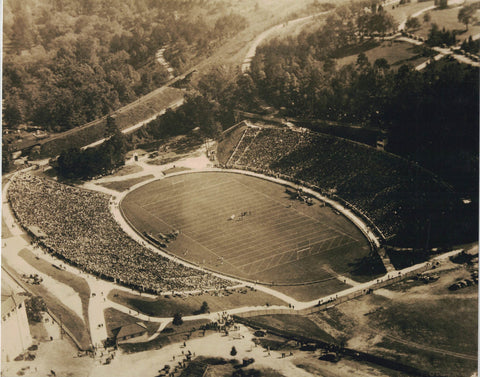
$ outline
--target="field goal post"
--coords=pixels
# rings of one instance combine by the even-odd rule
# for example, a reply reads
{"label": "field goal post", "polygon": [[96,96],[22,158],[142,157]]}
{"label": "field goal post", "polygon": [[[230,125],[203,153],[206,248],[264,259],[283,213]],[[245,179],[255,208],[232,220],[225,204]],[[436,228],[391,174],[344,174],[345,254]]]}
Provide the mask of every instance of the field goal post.
{"label": "field goal post", "polygon": [[305,254],[309,254],[310,252],[311,247],[310,244],[310,240],[304,240],[306,241],[301,241],[297,243],[296,254],[296,260],[297,260],[301,259],[304,255]]}

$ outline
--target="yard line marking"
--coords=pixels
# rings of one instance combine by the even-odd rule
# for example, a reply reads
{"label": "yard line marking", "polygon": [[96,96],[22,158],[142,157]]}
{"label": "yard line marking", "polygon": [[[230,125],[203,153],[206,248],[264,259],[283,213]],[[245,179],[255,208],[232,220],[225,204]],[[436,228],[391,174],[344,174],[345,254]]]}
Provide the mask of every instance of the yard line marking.
{"label": "yard line marking", "polygon": [[[290,250],[296,250],[291,248],[287,250],[282,251],[278,252],[278,249],[281,248],[280,246],[287,243],[288,242],[284,242],[279,244],[269,245],[268,248],[257,248],[246,253],[242,252],[241,254],[237,253],[233,257],[229,258],[230,257],[224,256],[224,257],[231,261],[232,261],[238,258],[243,258],[247,257],[251,254],[267,254],[273,252],[273,250],[277,250],[277,255],[281,255],[284,252],[286,252]],[[325,243],[332,238],[326,238],[328,239],[322,239],[316,240],[312,243],[311,241],[310,245],[317,245],[321,243]],[[339,237],[343,239],[346,239],[342,236],[334,236],[333,238],[337,238]],[[262,249],[267,251],[267,253],[261,253]],[[352,241],[352,243],[354,242],[356,241]],[[297,242],[293,243],[296,244]]]}
{"label": "yard line marking", "polygon": [[[242,268],[245,266],[256,263],[264,259],[275,257],[277,257],[281,254],[276,254],[278,255],[272,255],[249,262],[242,265],[237,265],[238,268]],[[338,248],[338,246],[334,247],[331,247],[327,249],[322,249],[317,253],[311,255],[317,255],[322,254],[328,251]],[[354,243],[356,241],[352,241],[341,245],[343,246]],[[295,249],[291,249],[291,250],[286,251],[283,253],[282,254],[290,252],[296,252]]]}
{"label": "yard line marking", "polygon": [[[189,191],[182,191],[182,193],[177,193],[175,199],[182,197],[180,196],[184,196],[188,197],[193,193],[197,193],[200,191],[208,191],[212,188],[215,187],[224,186],[232,181],[228,180],[207,186],[197,187],[193,190]],[[146,206],[150,207],[152,205],[156,203],[167,202],[167,203],[171,202],[171,197],[170,199],[166,198],[163,198],[163,199],[145,203],[145,204],[141,205],[142,207]]]}
{"label": "yard line marking", "polygon": [[[277,248],[283,245],[288,244],[296,244],[300,241],[306,238],[302,238],[294,236],[294,237],[283,239],[277,242],[272,241],[269,236],[264,241],[257,239],[253,241],[242,244],[235,243],[235,245],[231,245],[231,241],[224,247],[222,248],[223,250],[222,254],[227,258],[234,254],[237,254],[236,250],[241,247],[244,252],[241,254],[248,255],[252,251],[259,253],[263,250],[267,249],[271,249],[273,247]],[[310,242],[314,242],[327,239],[323,237],[315,237],[309,239]],[[345,236],[334,235],[337,237],[343,237]],[[261,245],[263,244],[267,243],[267,245]],[[328,234],[322,234],[325,236]]]}
{"label": "yard line marking", "polygon": [[[296,259],[286,262],[280,265],[278,264],[268,269],[258,270],[257,269],[257,274],[266,272],[266,271],[277,268],[277,267],[284,266],[286,265],[295,263],[301,260],[306,258],[302,258],[298,260]],[[329,276],[331,276],[328,280],[336,279],[336,277],[331,275]],[[327,251],[334,250],[335,248],[328,250],[324,250]],[[319,255],[317,254],[312,254],[315,255]],[[349,243],[353,243],[353,241]]]}
{"label": "yard line marking", "polygon": [[[333,235],[344,237],[328,229],[317,231],[316,232],[314,227],[306,226],[297,230],[291,226],[293,224],[289,224],[273,230],[265,232],[257,229],[252,226],[245,226],[241,233],[245,236],[240,240],[240,244],[245,245],[261,242],[264,238],[271,238],[275,235],[277,239],[299,239],[317,237],[321,235]],[[204,237],[209,239],[213,243],[221,247],[225,245],[225,242],[219,242],[219,240],[224,239],[225,236],[230,238],[226,240],[227,244],[231,242],[232,234],[223,232],[221,233],[215,229],[203,233]]]}
{"label": "yard line marking", "polygon": [[[195,243],[196,243],[209,252],[214,255],[218,258],[221,258],[221,256],[220,256],[211,250],[206,247],[202,244],[183,232],[178,236],[184,236],[184,237],[189,239]],[[165,224],[171,227],[173,226],[169,224],[160,218],[154,215],[156,218]],[[235,266],[227,261],[226,262],[236,269],[239,269]],[[170,252],[170,254],[172,254],[176,256],[174,253]]]}
{"label": "yard line marking", "polygon": [[[319,220],[309,215],[303,213],[299,211],[292,206],[292,207],[288,208],[306,217],[310,218],[316,222],[321,224],[338,232],[356,241],[358,241],[357,239],[352,236],[347,234],[342,231]],[[281,202],[277,200],[262,192],[248,186],[241,182],[239,182],[239,183],[256,192],[270,199],[271,200],[276,202],[282,204]]]}

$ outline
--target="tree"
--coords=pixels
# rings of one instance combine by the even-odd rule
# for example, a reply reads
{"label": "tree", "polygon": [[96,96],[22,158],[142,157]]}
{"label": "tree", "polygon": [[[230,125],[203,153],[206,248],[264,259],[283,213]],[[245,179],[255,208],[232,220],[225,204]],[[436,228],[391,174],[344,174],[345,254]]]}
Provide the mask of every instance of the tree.
{"label": "tree", "polygon": [[81,163],[82,157],[82,151],[78,148],[72,148],[62,152],[59,156],[57,161],[58,167],[58,174],[65,178],[76,178],[81,176],[82,174],[83,163]]}
{"label": "tree", "polygon": [[461,46],[461,49],[467,52],[475,54],[479,52],[480,46],[478,42],[473,40],[472,36],[471,35],[468,39],[464,40]]}
{"label": "tree", "polygon": [[2,174],[8,173],[10,171],[12,159],[12,155],[9,147],[7,143],[2,140]]}
{"label": "tree", "polygon": [[406,22],[405,25],[406,29],[410,29],[412,30],[416,29],[420,27],[420,23],[417,18],[413,17],[409,17]]}
{"label": "tree", "polygon": [[232,348],[230,352],[230,355],[234,357],[237,353],[237,351],[235,347],[236,346],[232,346]]}
{"label": "tree", "polygon": [[106,120],[106,124],[104,137],[106,138],[110,137],[114,135],[118,129],[116,122],[114,118],[110,116],[108,116]]}
{"label": "tree", "polygon": [[127,151],[127,144],[125,136],[119,129],[115,127],[114,132],[103,144],[98,147],[98,153],[99,159],[105,161],[101,169],[106,172],[110,170],[114,169],[125,164],[125,155]]}
{"label": "tree", "polygon": [[205,313],[209,312],[209,306],[207,302],[205,301],[204,301],[201,306],[200,311],[200,313]]}
{"label": "tree", "polygon": [[465,6],[461,8],[458,14],[458,21],[466,25],[466,30],[468,30],[468,24],[476,20],[475,14],[477,9],[471,5],[467,6]]}
{"label": "tree", "polygon": [[435,0],[434,4],[440,9],[446,9],[448,6],[448,0]]}
{"label": "tree", "polygon": [[41,313],[45,311],[46,311],[46,305],[44,301],[41,297],[37,296],[35,296],[25,302],[26,308],[27,317],[30,323],[31,322],[40,322],[42,321],[42,317]]}
{"label": "tree", "polygon": [[389,69],[390,67],[389,63],[388,62],[385,58],[379,58],[375,60],[374,64],[374,68],[377,70],[381,70],[385,71]]}
{"label": "tree", "polygon": [[368,14],[363,14],[357,19],[357,23],[360,30],[361,31],[368,34],[374,33],[378,33],[383,34],[389,30],[394,29],[394,20],[392,16],[388,13],[384,11]]}
{"label": "tree", "polygon": [[360,69],[365,69],[369,67],[370,67],[370,63],[368,59],[368,58],[364,52],[361,52],[357,57],[357,59],[356,63]]}
{"label": "tree", "polygon": [[179,326],[183,324],[182,314],[177,312],[177,313],[174,314],[173,321],[173,325],[178,326]]}
{"label": "tree", "polygon": [[14,15],[14,21],[11,30],[11,37],[12,43],[19,52],[24,49],[30,48],[34,43],[36,35],[36,26],[32,21],[32,17],[30,9],[26,6],[22,6]]}
{"label": "tree", "polygon": [[3,121],[5,126],[8,126],[8,128],[14,128],[19,125],[22,121],[22,115],[20,107],[20,101],[14,101],[9,98],[8,101],[6,98],[3,114]]}
{"label": "tree", "polygon": [[423,16],[423,20],[425,23],[429,23],[431,20],[431,18],[430,13],[426,12],[426,14],[425,12]]}

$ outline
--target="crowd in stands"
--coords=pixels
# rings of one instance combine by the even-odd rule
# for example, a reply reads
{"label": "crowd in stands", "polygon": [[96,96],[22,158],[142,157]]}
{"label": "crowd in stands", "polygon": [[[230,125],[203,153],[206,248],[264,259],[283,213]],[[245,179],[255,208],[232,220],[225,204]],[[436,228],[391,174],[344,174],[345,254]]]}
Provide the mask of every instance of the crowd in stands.
{"label": "crowd in stands", "polygon": [[233,158],[229,160],[229,167],[242,168],[288,179],[290,181],[309,185],[363,216],[380,229],[381,235],[387,239],[397,233],[399,229],[419,213],[435,208],[445,208],[452,205],[452,196],[448,187],[439,181],[435,176],[416,165],[394,156],[364,145],[327,135],[307,131],[300,132],[286,128],[265,128],[261,130],[250,128],[245,133],[255,134],[254,138],[244,135]]}
{"label": "crowd in stands", "polygon": [[45,236],[36,241],[55,256],[65,260],[87,272],[132,288],[154,293],[169,291],[221,288],[227,286],[228,282],[207,273],[187,267],[163,257],[137,243],[124,232],[114,219],[109,210],[109,196],[99,193],[61,184],[54,181],[26,173],[21,173],[12,181],[8,193],[11,206],[18,220],[25,229],[29,229],[33,226],[39,227]]}

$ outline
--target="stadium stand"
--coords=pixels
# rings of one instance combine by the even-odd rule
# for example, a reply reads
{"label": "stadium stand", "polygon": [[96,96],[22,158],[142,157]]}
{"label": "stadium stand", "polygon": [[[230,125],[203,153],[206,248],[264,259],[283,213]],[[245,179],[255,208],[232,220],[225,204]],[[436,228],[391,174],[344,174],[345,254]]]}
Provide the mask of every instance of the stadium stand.
{"label": "stadium stand", "polygon": [[436,178],[433,174],[396,156],[380,151],[362,144],[331,136],[298,129],[270,127],[266,128],[248,128],[236,149],[235,158],[229,159],[226,167],[250,170],[279,177],[315,188],[324,195],[340,202],[369,220],[372,226],[378,227],[381,238],[390,239],[407,223],[420,214],[426,214],[433,209],[448,209],[456,204],[454,196],[449,187]]}
{"label": "stadium stand", "polygon": [[[54,255],[87,272],[108,280],[139,290],[154,293],[179,290],[196,290],[227,287],[228,282],[210,274],[184,266],[161,256],[141,246],[124,233],[109,211],[109,196],[58,183],[54,181],[25,173],[18,175],[11,183],[8,194],[11,206],[18,220],[27,232],[34,226],[42,231],[42,238],[36,238],[36,242]],[[35,239],[35,235],[30,231],[30,235]]]}

